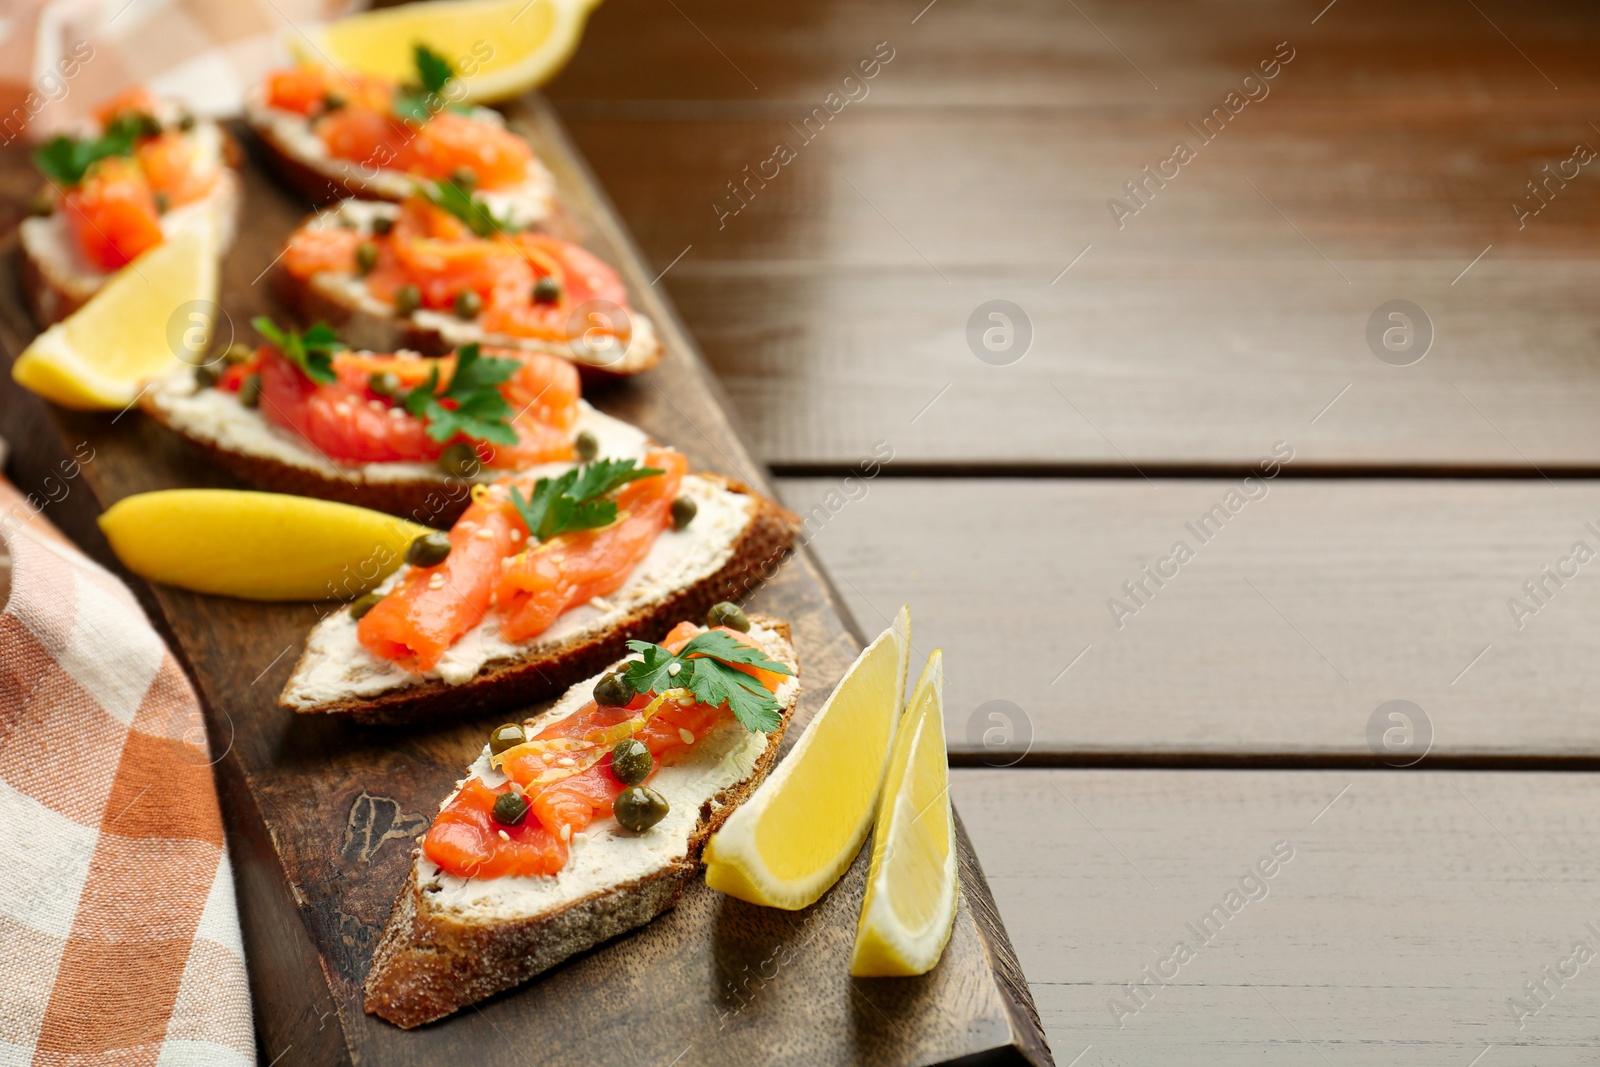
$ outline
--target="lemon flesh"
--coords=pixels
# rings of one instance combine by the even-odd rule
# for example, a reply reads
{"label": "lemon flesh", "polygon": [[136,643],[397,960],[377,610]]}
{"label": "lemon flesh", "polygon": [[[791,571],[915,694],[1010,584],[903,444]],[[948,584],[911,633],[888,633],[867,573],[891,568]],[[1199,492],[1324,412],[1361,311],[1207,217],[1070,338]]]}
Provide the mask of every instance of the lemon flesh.
{"label": "lemon flesh", "polygon": [[953,820],[948,790],[948,767],[943,723],[942,652],[934,650],[915,689],[896,740],[875,826],[872,859],[849,972],[858,977],[925,975],[938,963],[952,930],[957,903],[957,875]]}
{"label": "lemon flesh", "polygon": [[795,910],[814,904],[851,864],[871,827],[902,707],[909,654],[910,616],[903,607],[892,625],[873,641],[852,664],[785,760],[708,842],[704,852],[708,886],[755,904]]}
{"label": "lemon flesh", "polygon": [[429,529],[396,517],[360,507],[298,496],[234,490],[184,489],[135,494],[116,503],[99,518],[100,527],[122,565],[146,580],[198,592],[258,600],[308,600],[345,599],[369,591],[398,566],[410,541]]}
{"label": "lemon flesh", "polygon": [[13,364],[12,375],[18,383],[60,406],[81,410],[124,409],[136,400],[144,382],[176,368],[198,330],[208,332],[216,319],[219,269],[216,229],[209,221],[198,221],[138,257],[111,278],[81,308],[34,339]]}
{"label": "lemon flesh", "polygon": [[414,45],[423,44],[448,59],[457,71],[464,93],[457,102],[482,103],[508,99],[541,85],[557,73],[575,50],[588,16],[599,0],[436,0],[359,13],[312,30],[305,39],[296,34],[285,40],[298,59],[309,64],[332,62],[337,68],[406,82],[415,80]]}

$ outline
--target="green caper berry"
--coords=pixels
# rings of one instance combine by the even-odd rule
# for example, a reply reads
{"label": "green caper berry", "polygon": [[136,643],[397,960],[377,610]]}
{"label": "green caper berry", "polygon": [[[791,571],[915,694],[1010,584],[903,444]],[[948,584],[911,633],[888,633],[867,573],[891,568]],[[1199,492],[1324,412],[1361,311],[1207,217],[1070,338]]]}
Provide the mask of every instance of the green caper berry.
{"label": "green caper berry", "polygon": [[680,531],[687,527],[697,515],[698,508],[697,503],[689,496],[680,496],[673,500],[670,511],[674,529]]}
{"label": "green caper berry", "polygon": [[375,216],[371,222],[371,227],[373,234],[380,236],[384,236],[389,234],[393,228],[394,222],[392,218],[385,216]]}
{"label": "green caper berry", "polygon": [[599,440],[592,432],[585,430],[577,435],[574,446],[579,459],[584,462],[591,462],[599,455]]}
{"label": "green caper berry", "polygon": [[255,353],[249,346],[239,342],[234,342],[228,346],[224,353],[224,359],[230,364],[241,364],[247,362],[253,358]]}
{"label": "green caper berry", "polygon": [[180,117],[178,123],[179,130],[183,132],[188,132],[194,129],[196,122],[196,118],[192,113],[184,112]]}
{"label": "green caper berry", "polygon": [[472,477],[480,467],[481,460],[473,446],[464,442],[457,442],[447,447],[441,454],[438,461],[438,466],[444,473],[464,479]]}
{"label": "green caper berry", "polygon": [[618,670],[604,675],[596,683],[593,690],[593,696],[597,704],[608,707],[625,707],[637,694],[634,688],[627,680],[623,670]]}
{"label": "green caper berry", "polygon": [[324,97],[323,104],[324,112],[331,112],[339,110],[345,107],[347,103],[343,97],[333,93],[329,93]]}
{"label": "green caper berry", "polygon": [[524,728],[516,723],[506,723],[493,730],[490,735],[489,744],[491,754],[498,755],[526,741],[526,734]]}
{"label": "green caper berry", "polygon": [[378,257],[378,247],[370,241],[364,241],[357,246],[356,253],[356,265],[359,274],[364,275],[370,273],[377,263]]}
{"label": "green caper berry", "polygon": [[419,536],[411,541],[406,550],[405,560],[410,565],[422,568],[434,567],[442,563],[450,554],[452,548],[448,535],[437,530]]}
{"label": "green caper berry", "polygon": [[471,169],[467,167],[458,167],[452,171],[449,180],[464,191],[470,192],[476,187],[478,180],[477,174]]}
{"label": "green caper berry", "polygon": [[390,398],[396,398],[402,391],[402,383],[398,376],[393,371],[381,371],[370,374],[368,380],[368,387],[375,394]]}
{"label": "green caper berry", "polygon": [[653,758],[648,748],[636,738],[628,738],[618,743],[613,749],[611,755],[611,772],[618,781],[627,786],[637,786],[647,778],[653,768]]}
{"label": "green caper berry", "polygon": [[661,794],[647,786],[635,785],[623,790],[614,801],[614,816],[623,827],[637,833],[647,830],[661,821],[669,812],[669,805]]}
{"label": "green caper berry", "polygon": [[153,116],[146,113],[138,113],[135,120],[138,136],[143,137],[152,137],[159,136],[162,132],[162,124]]}
{"label": "green caper berry", "polygon": [[260,399],[261,380],[259,374],[251,374],[244,379],[238,392],[239,403],[248,408],[254,408],[258,406]]}
{"label": "green caper berry", "polygon": [[747,633],[750,627],[748,619],[743,611],[737,604],[724,600],[712,606],[706,617],[706,625],[711,628],[723,627]]}
{"label": "green caper berry", "polygon": [[49,190],[41,189],[31,196],[28,203],[29,214],[43,218],[53,213],[55,206],[55,199]]}
{"label": "green caper berry", "polygon": [[532,291],[532,300],[537,303],[554,303],[560,300],[562,290],[560,285],[553,277],[542,277],[535,284]]}
{"label": "green caper berry", "polygon": [[221,370],[213,363],[204,363],[194,367],[193,376],[198,388],[211,388],[220,380]]}
{"label": "green caper berry", "polygon": [[499,796],[492,809],[492,816],[495,822],[508,826],[520,825],[526,817],[530,805],[524,796],[514,791],[510,791]]}
{"label": "green caper berry", "polygon": [[469,320],[477,317],[482,307],[482,300],[477,292],[470,290],[465,290],[457,294],[454,303],[454,312],[460,319]]}
{"label": "green caper berry", "polygon": [[170,208],[170,198],[165,192],[157,191],[153,194],[153,198],[158,214],[165,214]]}
{"label": "green caper berry", "polygon": [[348,611],[353,620],[359,620],[383,599],[384,595],[375,592],[364,595],[351,602]]}
{"label": "green caper berry", "polygon": [[347,214],[341,212],[337,214],[334,221],[337,226],[341,229],[349,231],[355,231],[358,227],[358,223],[354,218]]}
{"label": "green caper berry", "polygon": [[394,302],[396,313],[402,316],[409,316],[419,308],[421,303],[421,296],[419,288],[413,284],[408,284],[400,287],[395,293]]}

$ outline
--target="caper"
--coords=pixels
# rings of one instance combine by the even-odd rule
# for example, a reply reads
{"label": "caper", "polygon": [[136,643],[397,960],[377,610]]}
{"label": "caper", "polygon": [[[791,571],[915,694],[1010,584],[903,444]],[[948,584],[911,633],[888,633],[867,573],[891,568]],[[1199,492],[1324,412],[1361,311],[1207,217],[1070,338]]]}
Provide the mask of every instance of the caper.
{"label": "caper", "polygon": [[159,120],[152,115],[141,112],[134,116],[134,123],[138,137],[152,137],[159,136],[162,132],[162,126]]}
{"label": "caper", "polygon": [[392,398],[398,397],[402,391],[403,385],[398,375],[391,371],[380,371],[369,374],[368,387],[376,395]]}
{"label": "caper", "polygon": [[187,132],[191,131],[196,125],[196,118],[192,113],[184,112],[180,117],[178,123],[178,127],[180,131]]}
{"label": "caper", "polygon": [[690,524],[697,515],[698,507],[694,499],[687,496],[680,496],[673,500],[670,510],[674,529],[681,531]]}
{"label": "caper", "polygon": [[578,458],[584,462],[591,462],[598,456],[600,446],[598,438],[591,432],[586,430],[579,433],[575,439],[574,446]]}
{"label": "caper", "polygon": [[643,782],[649,775],[653,767],[653,759],[649,750],[643,743],[634,738],[629,738],[617,743],[611,754],[611,770],[614,777],[625,786],[636,786]]}
{"label": "caper", "polygon": [[166,214],[170,208],[170,198],[165,192],[157,191],[153,194],[153,198],[158,214]]}
{"label": "caper", "polygon": [[355,258],[358,273],[363,276],[371,272],[376,265],[378,258],[378,248],[372,241],[363,241],[357,246]]}
{"label": "caper", "polygon": [[614,815],[622,826],[634,832],[642,832],[659,823],[669,813],[669,805],[661,794],[646,786],[634,785],[622,791],[614,802]]}
{"label": "caper", "polygon": [[394,302],[396,313],[403,316],[408,316],[417,310],[421,304],[421,296],[419,288],[413,284],[406,284],[397,289],[394,295]]}
{"label": "caper", "polygon": [[394,219],[387,216],[374,216],[371,221],[371,229],[374,234],[380,236],[388,235],[392,230],[394,223]]}
{"label": "caper", "polygon": [[349,231],[353,231],[358,229],[358,223],[353,217],[346,213],[340,212],[335,217],[335,224],[341,229]]}
{"label": "caper", "polygon": [[472,290],[464,290],[456,295],[453,306],[455,314],[461,319],[470,320],[477,317],[482,307],[482,300],[478,293]]}
{"label": "caper", "polygon": [[259,374],[251,374],[243,380],[237,394],[239,403],[248,408],[253,408],[258,406],[260,399],[261,379]]}
{"label": "caper", "polygon": [[438,466],[444,473],[464,479],[472,477],[479,469],[481,460],[473,446],[465,442],[457,442],[444,449],[438,460]]}
{"label": "caper", "polygon": [[42,217],[48,216],[53,213],[55,206],[55,198],[48,189],[41,189],[31,196],[28,202],[28,210],[31,215]]}
{"label": "caper", "polygon": [[737,604],[728,601],[724,601],[713,605],[709,610],[706,617],[706,625],[712,628],[723,627],[747,633],[750,626],[748,619],[743,611]]}
{"label": "caper", "polygon": [[497,798],[492,810],[492,816],[495,822],[508,826],[520,825],[526,817],[530,805],[524,796],[514,791],[508,791]]}
{"label": "caper", "polygon": [[562,291],[559,283],[553,277],[542,277],[535,284],[532,291],[532,300],[537,303],[554,303],[560,300]]}
{"label": "caper", "polygon": [[632,701],[637,694],[633,686],[626,678],[624,671],[619,670],[602,675],[593,688],[593,696],[597,704],[609,707],[624,707]]}
{"label": "caper", "polygon": [[469,167],[456,167],[450,174],[450,182],[465,191],[470,192],[476,187],[478,180],[477,174]]}
{"label": "caper", "polygon": [[221,375],[220,369],[213,363],[204,363],[194,367],[193,376],[198,388],[209,388],[215,386]]}
{"label": "caper", "polygon": [[254,350],[247,345],[240,342],[234,342],[228,346],[224,353],[224,359],[230,364],[242,364],[254,358]]}
{"label": "caper", "polygon": [[434,531],[419,536],[411,541],[406,550],[405,559],[408,564],[417,567],[426,568],[439,565],[450,555],[452,547],[448,535],[442,532]]}
{"label": "caper", "polygon": [[523,727],[516,723],[505,723],[491,732],[489,740],[490,751],[494,755],[498,755],[513,747],[522,744],[526,741],[526,735]]}
{"label": "caper", "polygon": [[324,97],[323,104],[324,112],[331,112],[339,110],[345,107],[347,102],[343,97],[333,93],[329,93]]}
{"label": "caper", "polygon": [[375,592],[363,595],[350,603],[349,613],[354,620],[359,620],[383,599],[383,595]]}

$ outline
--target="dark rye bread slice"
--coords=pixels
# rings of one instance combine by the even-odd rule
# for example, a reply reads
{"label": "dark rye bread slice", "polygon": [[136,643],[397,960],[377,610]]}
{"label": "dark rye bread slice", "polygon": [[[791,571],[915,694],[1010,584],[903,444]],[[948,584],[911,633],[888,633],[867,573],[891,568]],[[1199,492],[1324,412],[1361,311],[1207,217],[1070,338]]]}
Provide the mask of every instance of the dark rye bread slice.
{"label": "dark rye bread slice", "polygon": [[[434,911],[419,880],[414,851],[409,876],[396,901],[365,982],[365,1010],[407,1030],[431,1022],[496,993],[520,984],[576,954],[645,924],[674,906],[700,869],[704,843],[765,779],[775,763],[796,703],[791,701],[748,777],[703,802],[683,859],[637,880],[602,890],[555,910],[526,918],[473,924]],[[753,614],[750,621],[773,631],[792,647],[788,623]]]}
{"label": "dark rye bread slice", "polygon": [[[739,599],[773,574],[789,553],[801,524],[798,516],[737,481],[716,475],[702,475],[730,491],[750,496],[757,502],[753,515],[735,542],[730,558],[718,571],[654,603],[640,607],[604,632],[578,636],[530,657],[487,664],[470,680],[455,686],[436,678],[369,697],[348,697],[314,707],[294,707],[280,698],[280,706],[304,714],[331,714],[371,725],[446,720],[533,703],[550,697],[627,655],[628,639],[659,641],[679,620],[701,618],[718,601]],[[299,671],[309,653],[303,652],[291,676]]]}

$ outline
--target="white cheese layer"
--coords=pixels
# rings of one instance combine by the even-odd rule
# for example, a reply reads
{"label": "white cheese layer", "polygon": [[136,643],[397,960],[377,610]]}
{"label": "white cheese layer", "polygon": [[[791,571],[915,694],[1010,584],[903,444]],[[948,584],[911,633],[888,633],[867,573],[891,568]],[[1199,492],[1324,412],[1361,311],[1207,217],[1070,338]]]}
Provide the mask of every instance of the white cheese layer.
{"label": "white cheese layer", "polygon": [[[322,173],[362,187],[368,194],[388,200],[402,200],[416,190],[418,179],[403,171],[332,157],[307,116],[266,106],[257,92],[245,108],[249,124],[267,133],[292,158]],[[477,190],[475,195],[487,205],[495,215],[522,227],[545,219],[551,212],[555,190],[553,177],[536,158],[529,161],[527,178],[519,185],[503,190]],[[504,116],[491,109],[474,107],[469,118],[504,127]]]}
{"label": "white cheese layer", "polygon": [[[727,722],[698,740],[675,761],[661,766],[647,784],[668,800],[669,812],[662,821],[640,835],[627,831],[612,818],[598,820],[569,842],[569,863],[554,876],[512,876],[490,879],[467,879],[444,872],[419,852],[415,861],[419,882],[432,909],[468,922],[488,922],[538,916],[683,863],[703,805],[721,792],[748,779],[769,743],[766,734],[750,732],[736,722]],[[528,721],[531,728],[542,729],[588,703],[596,678],[575,685],[547,712]],[[769,655],[799,673],[792,648],[775,633],[753,625],[751,632]],[[487,745],[468,773],[495,788],[506,779],[489,766]],[[773,694],[787,713],[799,695],[798,678],[789,678]],[[454,792],[441,803],[441,810],[455,796]]]}
{"label": "white cheese layer", "polygon": [[[450,648],[432,671],[419,674],[369,652],[358,640],[356,623],[345,610],[336,611],[315,626],[308,636],[305,653],[281,694],[281,703],[292,708],[316,708],[347,697],[372,697],[434,678],[456,686],[471,681],[485,665],[521,658],[612,629],[633,612],[665,601],[677,592],[718,572],[732,557],[737,540],[753,519],[758,502],[751,496],[730,491],[708,478],[691,474],[682,481],[681,494],[695,500],[698,510],[695,518],[682,532],[667,527],[618,590],[606,598],[573,607],[559,617],[547,631],[528,641],[512,644],[499,635],[500,615],[494,610]],[[403,566],[378,588],[385,593],[401,580],[407,568]]]}
{"label": "white cheese layer", "polygon": [[[159,218],[164,239],[170,239],[183,230],[208,219],[216,226],[220,251],[225,252],[231,244],[235,232],[239,190],[237,177],[223,161],[221,129],[214,122],[199,121],[188,136],[197,144],[197,165],[218,172],[218,181],[207,196],[167,211]],[[57,210],[47,216],[26,218],[19,227],[20,240],[27,254],[44,265],[50,277],[82,299],[97,291],[114,272],[102,271],[85,257],[73,235],[63,211]]]}
{"label": "white cheese layer", "polygon": [[[268,422],[259,411],[240,404],[235,393],[198,386],[190,370],[183,370],[155,382],[147,396],[174,429],[186,436],[234,453],[268,459],[334,479],[345,479],[372,484],[424,480],[443,484],[449,479],[435,464],[418,462],[335,463],[297,434]],[[578,421],[572,434],[588,431],[598,439],[600,457],[643,460],[649,444],[648,436],[637,428],[598,411],[580,399]],[[557,476],[573,466],[567,463],[550,463],[527,468],[538,477]],[[488,483],[506,472],[483,467],[472,480]]]}

